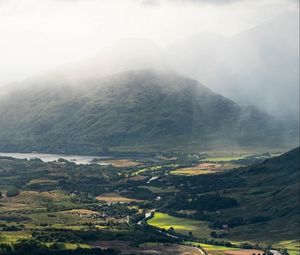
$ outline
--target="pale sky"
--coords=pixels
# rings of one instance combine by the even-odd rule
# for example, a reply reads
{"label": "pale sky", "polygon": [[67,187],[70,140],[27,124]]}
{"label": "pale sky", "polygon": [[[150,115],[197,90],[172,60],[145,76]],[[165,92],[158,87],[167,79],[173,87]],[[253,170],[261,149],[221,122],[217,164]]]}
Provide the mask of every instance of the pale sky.
{"label": "pale sky", "polygon": [[257,25],[282,13],[289,11],[296,11],[299,7],[298,1],[292,0],[182,0],[0,0],[0,86],[15,81],[21,80],[36,74],[53,68],[57,66],[94,55],[103,48],[123,38],[144,38],[149,39],[161,47],[165,46],[177,40],[196,33],[205,32],[214,33],[224,36],[230,36]]}

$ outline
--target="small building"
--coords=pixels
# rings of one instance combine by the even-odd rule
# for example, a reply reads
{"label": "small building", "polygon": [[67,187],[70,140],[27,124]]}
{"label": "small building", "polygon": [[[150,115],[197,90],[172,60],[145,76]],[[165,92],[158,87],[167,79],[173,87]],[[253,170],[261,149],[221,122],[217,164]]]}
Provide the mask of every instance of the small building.
{"label": "small building", "polygon": [[271,253],[274,255],[282,255],[279,251],[275,250],[270,250],[270,254]]}
{"label": "small building", "polygon": [[158,195],[155,199],[155,201],[160,201],[161,199],[160,195],[159,197]]}

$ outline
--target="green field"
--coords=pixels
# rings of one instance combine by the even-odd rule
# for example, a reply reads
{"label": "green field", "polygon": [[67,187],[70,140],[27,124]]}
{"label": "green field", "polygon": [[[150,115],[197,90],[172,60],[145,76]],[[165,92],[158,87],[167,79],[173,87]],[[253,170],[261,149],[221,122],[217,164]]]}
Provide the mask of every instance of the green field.
{"label": "green field", "polygon": [[184,242],[184,244],[192,245],[195,246],[199,246],[207,252],[209,253],[212,252],[224,251],[233,250],[239,250],[239,248],[228,247],[224,246],[220,246],[208,244],[201,243],[195,242]]}
{"label": "green field", "polygon": [[177,169],[169,172],[171,173],[169,174],[178,175],[189,176],[205,174],[213,174],[214,172],[214,171],[202,169],[194,168],[179,168],[181,169]]}
{"label": "green field", "polygon": [[231,155],[226,156],[228,155],[224,156],[208,157],[200,161],[205,162],[211,162],[215,163],[224,162],[228,162],[242,159],[246,157],[247,155],[242,156],[236,155],[237,156]]}
{"label": "green field", "polygon": [[177,232],[188,236],[191,231],[193,235],[199,237],[209,237],[211,231],[208,226],[208,222],[197,221],[192,219],[182,218],[171,216],[167,214],[163,213],[156,212],[153,218],[149,220],[148,219],[148,224],[157,227],[168,230],[169,228],[173,227],[176,233]]}
{"label": "green field", "polygon": [[31,233],[26,231],[17,231],[19,232],[11,231],[7,231],[5,232],[0,232],[0,243],[14,243],[18,240],[21,239],[29,238],[31,237]]}
{"label": "green field", "polygon": [[155,194],[166,193],[171,193],[178,192],[178,190],[176,188],[172,187],[168,187],[164,188],[152,186],[139,186],[139,188],[144,188],[148,189]]}
{"label": "green field", "polygon": [[298,240],[285,240],[287,241],[282,241],[277,244],[279,247],[283,247],[287,249],[288,249],[290,255],[300,255],[300,241]]}

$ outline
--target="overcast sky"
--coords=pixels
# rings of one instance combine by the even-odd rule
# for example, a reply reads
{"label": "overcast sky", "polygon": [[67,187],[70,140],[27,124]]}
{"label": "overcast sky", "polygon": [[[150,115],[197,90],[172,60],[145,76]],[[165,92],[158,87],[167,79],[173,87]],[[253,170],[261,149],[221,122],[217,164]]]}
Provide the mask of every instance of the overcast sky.
{"label": "overcast sky", "polygon": [[299,7],[298,1],[292,0],[0,0],[0,86],[15,81],[23,79],[60,65],[93,55],[104,47],[122,38],[134,37],[150,39],[161,47],[186,36],[201,32],[207,32],[219,34],[225,36],[230,36],[255,26],[284,12],[297,11]]}

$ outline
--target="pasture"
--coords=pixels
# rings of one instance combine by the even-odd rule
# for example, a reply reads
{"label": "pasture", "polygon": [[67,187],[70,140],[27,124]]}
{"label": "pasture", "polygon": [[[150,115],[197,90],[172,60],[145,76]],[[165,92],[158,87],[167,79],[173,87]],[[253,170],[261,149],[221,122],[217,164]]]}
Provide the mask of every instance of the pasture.
{"label": "pasture", "polygon": [[214,172],[214,171],[202,169],[195,167],[196,168],[189,167],[191,168],[181,168],[171,171],[170,170],[170,174],[175,175],[192,176],[194,175],[209,174],[213,174]]}
{"label": "pasture", "polygon": [[108,204],[115,203],[128,203],[141,201],[142,200],[133,199],[124,197],[116,193],[105,193],[96,197],[97,200],[100,201],[104,201],[108,203]]}
{"label": "pasture", "polygon": [[157,212],[153,215],[155,216],[149,220],[148,219],[148,224],[157,227],[168,230],[172,227],[174,228],[175,232],[186,235],[189,235],[191,231],[193,236],[200,237],[210,237],[210,233],[211,231],[208,226],[208,223],[206,222],[194,220],[192,219],[175,217],[164,213]]}
{"label": "pasture", "polygon": [[134,160],[126,159],[112,159],[110,160],[101,160],[101,163],[109,164],[113,166],[118,168],[127,167],[137,166],[141,164],[141,163],[133,161]]}

